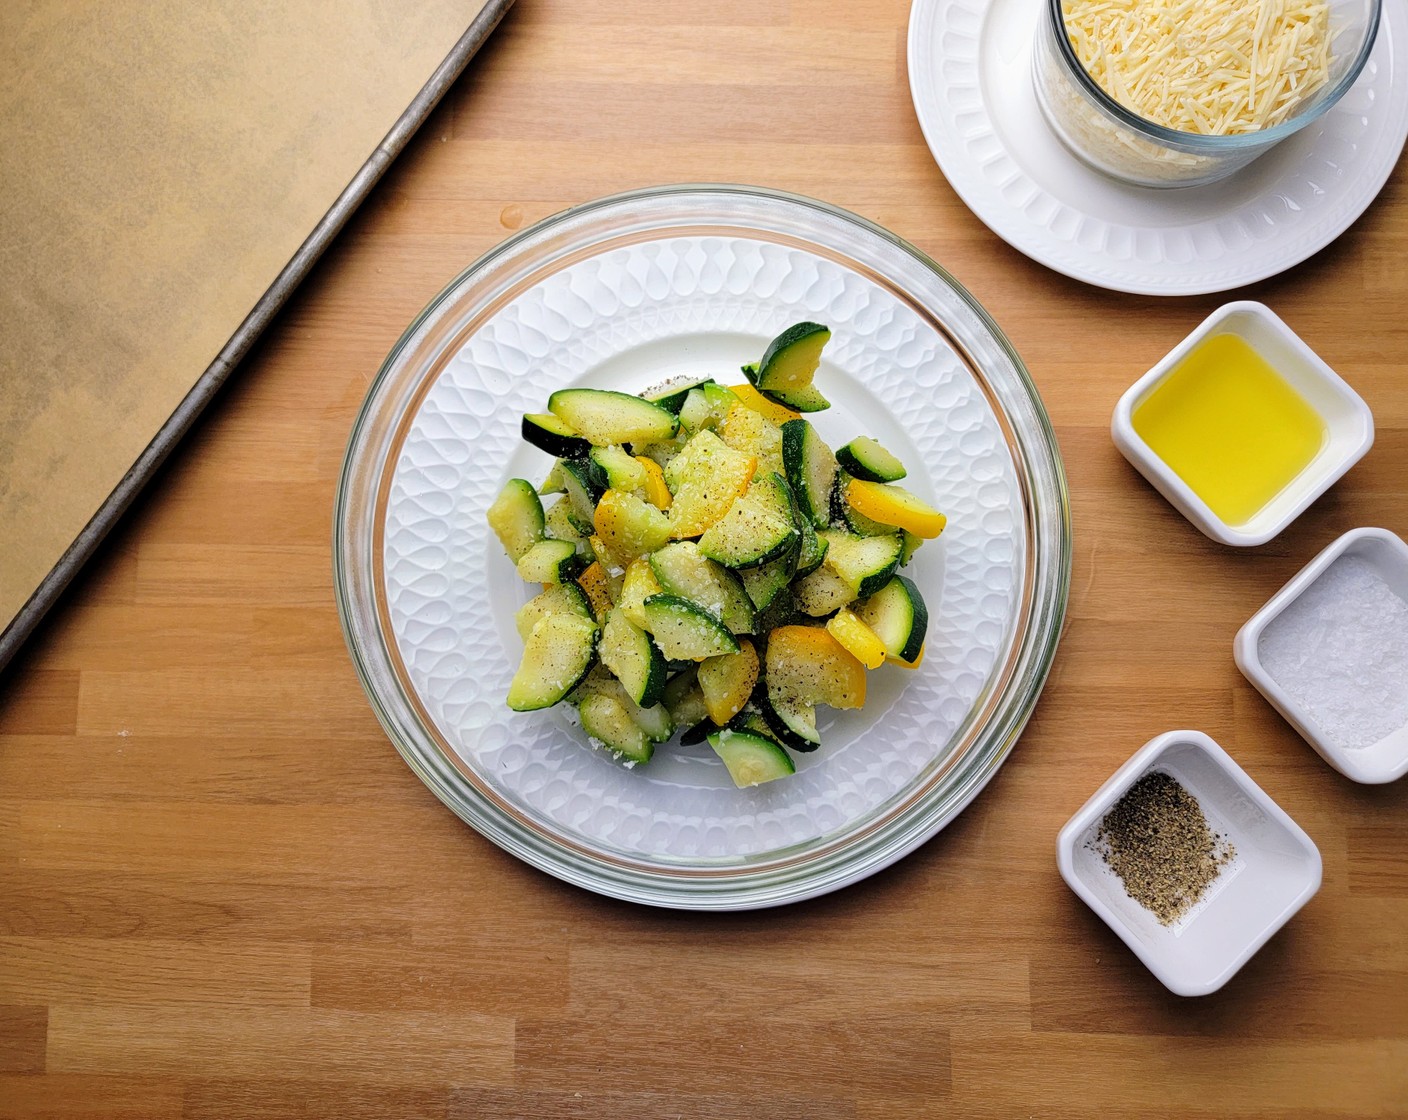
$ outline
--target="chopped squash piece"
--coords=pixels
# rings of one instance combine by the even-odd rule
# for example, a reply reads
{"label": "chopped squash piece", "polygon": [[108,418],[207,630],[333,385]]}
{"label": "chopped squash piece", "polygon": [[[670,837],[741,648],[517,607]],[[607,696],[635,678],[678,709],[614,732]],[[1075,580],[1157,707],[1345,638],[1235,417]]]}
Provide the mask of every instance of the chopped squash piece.
{"label": "chopped squash piece", "polygon": [[703,430],[690,439],[685,448],[671,461],[664,474],[673,491],[673,500],[669,511],[670,537],[680,539],[697,536],[722,517],[749,485],[757,466],[757,458],[733,450],[709,430]]}
{"label": "chopped squash piece", "polygon": [[887,658],[884,644],[872,628],[848,609],[842,608],[826,623],[826,628],[839,643],[869,669],[878,668]]}
{"label": "chopped squash piece", "polygon": [[622,591],[618,603],[627,619],[643,629],[647,627],[643,606],[645,599],[661,593],[663,589],[652,569],[648,558],[643,556],[632,561],[625,569]]}
{"label": "chopped squash piece", "polygon": [[746,639],[739,639],[739,652],[710,657],[700,663],[697,677],[709,716],[715,724],[722,726],[741,711],[751,695],[760,674],[760,662],[752,643]]}
{"label": "chopped squash piece", "polygon": [[651,553],[665,544],[670,534],[669,521],[666,514],[651,504],[623,491],[607,489],[597,504],[594,521],[598,536],[605,546],[616,567],[623,568],[636,558]]}
{"label": "chopped squash piece", "polygon": [[946,524],[945,515],[929,506],[908,490],[893,484],[870,482],[852,478],[847,486],[846,495],[848,501],[857,512],[876,521],[907,530],[924,539],[931,539],[940,535]]}
{"label": "chopped squash piece", "polygon": [[642,454],[635,457],[645,471],[644,495],[647,501],[661,510],[668,510],[672,501],[671,493],[665,482],[662,466],[654,460]]}
{"label": "chopped squash piece", "polygon": [[577,578],[577,582],[587,596],[593,612],[598,619],[603,619],[613,604],[609,593],[609,576],[599,560],[589,565]]}
{"label": "chopped squash piece", "polygon": [[786,421],[800,418],[801,414],[765,397],[752,385],[752,384],[744,383],[730,387],[741,403],[758,413],[778,427]]}
{"label": "chopped squash piece", "polygon": [[769,635],[765,664],[769,693],[776,697],[813,704],[821,703],[840,709],[857,708],[863,705],[866,693],[865,666],[826,629],[818,626],[787,625],[774,629]]}

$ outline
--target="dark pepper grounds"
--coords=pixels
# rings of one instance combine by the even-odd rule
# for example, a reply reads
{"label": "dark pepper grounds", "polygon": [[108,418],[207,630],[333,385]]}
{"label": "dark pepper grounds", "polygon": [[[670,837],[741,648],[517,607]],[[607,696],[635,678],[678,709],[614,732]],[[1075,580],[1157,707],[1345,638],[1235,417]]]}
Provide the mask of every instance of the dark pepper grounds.
{"label": "dark pepper grounds", "polygon": [[1213,832],[1198,802],[1176,779],[1163,771],[1153,771],[1140,778],[1102,818],[1092,847],[1120,878],[1128,895],[1147,909],[1164,925],[1171,925],[1196,904],[1237,852],[1226,836]]}

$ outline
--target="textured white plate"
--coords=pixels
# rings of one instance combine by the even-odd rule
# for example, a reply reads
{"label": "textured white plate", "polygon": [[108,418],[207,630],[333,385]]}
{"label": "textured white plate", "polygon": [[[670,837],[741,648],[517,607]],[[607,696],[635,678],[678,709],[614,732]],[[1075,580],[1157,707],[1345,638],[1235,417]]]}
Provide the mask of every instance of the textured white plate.
{"label": "textured white plate", "polygon": [[1228,180],[1202,187],[1162,190],[1125,186],[1086,167],[1062,146],[1041,119],[1030,77],[1032,47],[1042,0],[913,0],[908,37],[908,65],[912,98],[925,139],[949,183],[975,214],[1011,246],[1060,273],[1103,287],[1150,295],[1189,295],[1221,291],[1266,278],[1299,263],[1338,237],[1371,203],[1387,180],[1408,137],[1408,100],[1400,51],[1408,33],[1408,6],[1397,0],[1385,3],[1377,42],[1360,79],[1333,110]]}
{"label": "textured white plate", "polygon": [[[422,396],[395,461],[384,521],[384,590],[391,632],[415,694],[451,750],[493,791],[551,832],[599,853],[692,865],[789,849],[835,833],[886,805],[942,754],[992,683],[1013,636],[1027,550],[1020,489],[1004,433],[988,400],[946,338],[887,286],[805,248],[733,236],[673,236],[619,247],[570,264],[516,295],[464,341]],[[799,758],[795,778],[738,791],[707,746],[664,746],[649,765],[630,770],[589,746],[565,708],[519,715],[503,699],[522,650],[512,614],[530,595],[485,524],[485,510],[509,476],[541,481],[552,461],[519,439],[521,413],[541,410],[550,391],[573,384],[638,391],[677,375],[711,375],[729,384],[779,330],[800,318],[827,322],[834,334],[817,377],[834,406],[813,420],[833,446],[866,432],[896,451],[912,471],[907,484],[949,514],[945,535],[921,549],[911,568],[932,612],[926,657],[917,672],[888,665],[871,674],[867,707],[824,721],[822,750]]]}

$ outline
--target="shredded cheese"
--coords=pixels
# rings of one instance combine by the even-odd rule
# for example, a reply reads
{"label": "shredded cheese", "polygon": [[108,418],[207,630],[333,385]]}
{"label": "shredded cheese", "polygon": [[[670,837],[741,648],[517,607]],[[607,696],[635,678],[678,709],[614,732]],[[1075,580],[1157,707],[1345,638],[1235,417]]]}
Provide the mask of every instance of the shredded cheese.
{"label": "shredded cheese", "polygon": [[1299,104],[1328,80],[1329,52],[1328,5],[1322,0],[1062,0],[1066,30],[1079,61],[1096,82],[1121,105],[1149,121],[1179,131],[1210,135],[1248,133],[1271,127],[1289,118]]}

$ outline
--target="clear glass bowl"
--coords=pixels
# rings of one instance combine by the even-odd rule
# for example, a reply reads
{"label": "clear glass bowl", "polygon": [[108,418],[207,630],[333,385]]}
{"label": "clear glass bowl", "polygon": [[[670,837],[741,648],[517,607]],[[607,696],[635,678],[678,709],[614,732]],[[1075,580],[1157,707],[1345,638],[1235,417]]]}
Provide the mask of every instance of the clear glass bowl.
{"label": "clear glass bowl", "polygon": [[1328,0],[1331,38],[1330,72],[1326,84],[1299,106],[1294,116],[1273,127],[1256,132],[1218,136],[1177,131],[1153,123],[1128,110],[1109,96],[1081,65],[1065,30],[1061,0],[1043,0],[1046,9],[1037,26],[1033,61],[1033,78],[1038,104],[1048,125],[1069,151],[1091,167],[1124,182],[1151,187],[1180,187],[1206,184],[1228,176],[1311,123],[1333,107],[1358,78],[1371,53],[1380,20],[1381,0]]}
{"label": "clear glass bowl", "polygon": [[[1070,508],[1058,447],[1038,394],[1018,356],[984,309],[937,264],[887,231],[828,204],[752,187],[680,186],[643,190],[588,203],[544,220],[491,250],[452,282],[408,328],[380,369],[351,432],[335,506],[334,580],[344,632],[361,681],[392,742],[426,785],[471,826],[527,863],[590,890],[643,903],[701,910],[770,906],[831,891],[888,865],[935,834],[976,796],[1011,752],[1049,672],[1064,618],[1071,562]],[[918,552],[909,570],[926,595],[932,616],[924,662],[912,672],[888,665],[873,673],[863,711],[827,714],[821,751],[798,757],[797,775],[750,790],[735,790],[707,746],[662,745],[649,765],[630,770],[590,747],[564,705],[541,713],[510,713],[502,698],[522,649],[512,614],[529,595],[483,520],[486,508],[508,477],[541,478],[551,461],[519,439],[520,417],[566,383],[639,391],[666,378],[710,373],[729,379],[782,327],[803,317],[829,323],[834,333],[819,374],[834,408],[813,418],[828,442],[868,432],[898,452],[912,471],[907,484],[947,510],[950,528]]]}

